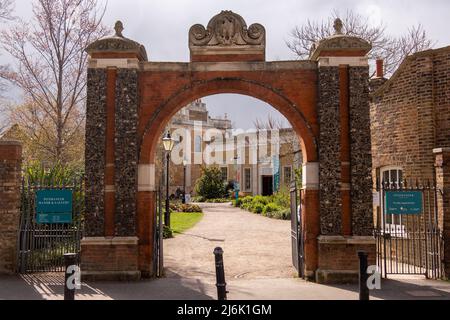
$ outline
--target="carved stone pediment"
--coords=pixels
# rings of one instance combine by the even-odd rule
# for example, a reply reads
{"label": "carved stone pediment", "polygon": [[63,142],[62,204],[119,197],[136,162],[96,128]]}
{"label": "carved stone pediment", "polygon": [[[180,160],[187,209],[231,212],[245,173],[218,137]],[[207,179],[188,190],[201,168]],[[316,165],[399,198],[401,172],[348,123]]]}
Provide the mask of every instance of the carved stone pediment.
{"label": "carved stone pediment", "polygon": [[372,45],[368,42],[360,38],[356,37],[342,35],[338,35],[323,40],[314,46],[312,50],[311,59],[313,60],[317,59],[321,53],[325,52],[329,53],[335,51],[333,52],[351,51],[364,53],[361,55],[366,55],[372,49]]}
{"label": "carved stone pediment", "polygon": [[256,23],[248,27],[244,19],[239,15],[231,11],[222,11],[221,13],[213,17],[206,28],[200,24],[193,25],[189,32],[189,44],[192,55],[197,55],[220,54],[221,51],[224,54],[261,54],[265,56],[266,34],[265,28],[260,24]]}
{"label": "carved stone pediment", "polygon": [[349,55],[353,55],[350,52],[356,52],[363,56],[370,52],[372,48],[372,45],[364,39],[357,37],[343,34],[343,25],[341,19],[336,19],[334,26],[335,30],[335,34],[318,42],[314,44],[311,50],[311,60],[317,60],[317,58],[323,54],[328,55],[332,55],[335,53],[344,54],[345,51],[349,52]]}
{"label": "carved stone pediment", "polygon": [[127,38],[122,35],[123,28],[123,24],[119,21],[115,24],[115,35],[113,36],[100,39],[89,45],[86,49],[87,53],[92,56],[96,54],[110,54],[114,53],[119,54],[128,54],[135,55],[138,59],[142,60],[147,61],[148,59],[145,47],[137,42]]}

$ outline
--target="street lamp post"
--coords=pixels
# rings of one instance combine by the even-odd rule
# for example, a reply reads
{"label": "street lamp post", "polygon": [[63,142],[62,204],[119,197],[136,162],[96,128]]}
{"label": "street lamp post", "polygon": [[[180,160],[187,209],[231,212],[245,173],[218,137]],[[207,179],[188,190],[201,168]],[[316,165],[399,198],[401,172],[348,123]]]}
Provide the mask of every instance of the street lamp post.
{"label": "street lamp post", "polygon": [[184,175],[184,180],[183,184],[184,182],[183,191],[183,204],[186,204],[186,184],[187,168],[187,160],[185,160],[183,161]]}
{"label": "street lamp post", "polygon": [[236,204],[236,206],[238,206],[239,200],[240,185],[239,184],[239,169],[238,162],[239,158],[237,155],[234,159],[236,174],[235,192]]}
{"label": "street lamp post", "polygon": [[174,147],[175,142],[174,141],[171,136],[170,132],[167,132],[166,136],[163,138],[163,142],[164,148],[166,152],[166,196],[165,221],[165,226],[169,228],[171,224],[170,219],[170,197],[169,193],[170,175],[170,167],[171,153]]}

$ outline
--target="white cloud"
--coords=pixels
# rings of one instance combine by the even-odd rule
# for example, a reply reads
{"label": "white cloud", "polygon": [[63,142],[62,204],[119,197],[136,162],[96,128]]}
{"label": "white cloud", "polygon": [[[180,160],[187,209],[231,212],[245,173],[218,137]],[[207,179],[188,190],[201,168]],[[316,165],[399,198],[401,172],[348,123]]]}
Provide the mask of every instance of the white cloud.
{"label": "white cloud", "polygon": [[[384,21],[390,33],[403,33],[408,27],[420,21],[433,39],[438,40],[438,46],[450,45],[450,36],[447,25],[450,18],[450,0],[435,0],[431,1],[415,0],[325,0],[318,1],[300,0],[194,0],[110,0],[104,22],[112,27],[117,19],[122,20],[125,26],[125,35],[145,45],[151,61],[189,61],[188,30],[193,24],[200,23],[206,25],[211,17],[223,10],[229,9],[241,14],[248,24],[258,22],[264,25],[267,31],[267,60],[289,60],[295,58],[285,45],[289,32],[295,25],[304,23],[309,19],[315,20],[327,18],[333,8],[337,8],[342,12],[352,9],[362,14],[369,14],[373,22]],[[232,99],[223,96],[209,98],[208,102],[216,106],[213,111],[222,114],[240,104],[240,109],[229,113],[243,127],[241,120],[249,117],[242,116],[250,114],[255,117],[264,117],[270,108],[261,102],[239,97]],[[29,17],[31,10],[30,1],[17,0],[17,16]],[[0,64],[9,63],[9,58],[2,54]],[[241,108],[245,100],[249,108]]]}

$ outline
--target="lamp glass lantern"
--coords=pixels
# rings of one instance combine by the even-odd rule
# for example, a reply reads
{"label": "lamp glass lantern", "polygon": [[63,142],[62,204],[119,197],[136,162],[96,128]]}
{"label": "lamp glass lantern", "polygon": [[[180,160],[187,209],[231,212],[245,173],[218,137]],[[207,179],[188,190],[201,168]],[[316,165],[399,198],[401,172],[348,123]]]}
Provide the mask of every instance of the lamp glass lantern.
{"label": "lamp glass lantern", "polygon": [[172,138],[170,133],[169,131],[163,139],[163,142],[164,148],[166,152],[172,152],[175,144],[175,142]]}

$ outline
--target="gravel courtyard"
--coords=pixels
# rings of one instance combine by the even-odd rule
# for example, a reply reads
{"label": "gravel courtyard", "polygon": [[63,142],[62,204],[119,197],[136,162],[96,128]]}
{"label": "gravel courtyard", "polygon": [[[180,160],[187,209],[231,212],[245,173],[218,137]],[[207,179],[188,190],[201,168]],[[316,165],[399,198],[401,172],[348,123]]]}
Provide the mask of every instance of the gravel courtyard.
{"label": "gravel courtyard", "polygon": [[178,277],[194,279],[203,279],[208,278],[215,279],[215,267],[213,251],[217,247],[221,247],[225,250],[224,259],[227,279],[264,279],[295,278],[295,270],[292,266],[290,234],[290,222],[270,219],[235,208],[228,204],[213,204],[204,206],[205,218],[192,229],[174,239],[166,240],[164,250],[167,277]]}

